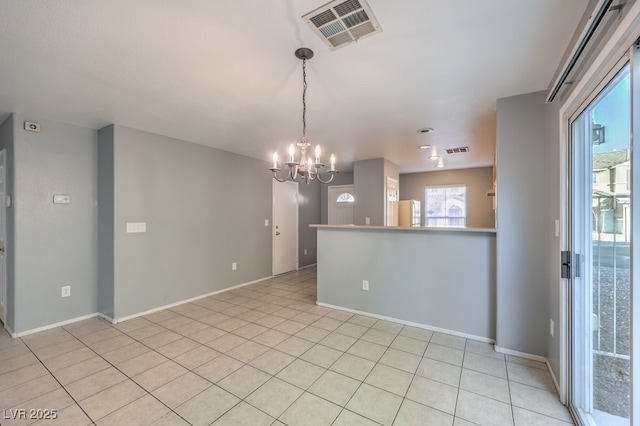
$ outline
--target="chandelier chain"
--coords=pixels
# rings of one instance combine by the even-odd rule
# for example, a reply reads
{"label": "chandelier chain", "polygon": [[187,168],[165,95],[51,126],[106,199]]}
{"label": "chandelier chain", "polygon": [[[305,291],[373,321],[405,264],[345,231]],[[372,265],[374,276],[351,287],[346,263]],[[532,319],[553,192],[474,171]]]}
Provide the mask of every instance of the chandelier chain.
{"label": "chandelier chain", "polygon": [[306,139],[306,93],[307,89],[306,74],[306,58],[303,58],[303,67],[302,65],[303,73],[303,91],[302,98],[303,110],[302,114],[303,130],[303,139],[307,140]]}

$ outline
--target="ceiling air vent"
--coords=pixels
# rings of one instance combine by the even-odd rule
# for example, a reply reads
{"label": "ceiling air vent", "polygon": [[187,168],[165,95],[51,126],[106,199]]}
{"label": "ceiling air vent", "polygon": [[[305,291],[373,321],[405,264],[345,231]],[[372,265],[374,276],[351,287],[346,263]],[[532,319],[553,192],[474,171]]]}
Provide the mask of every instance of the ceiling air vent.
{"label": "ceiling air vent", "polygon": [[382,31],[382,30],[371,9],[365,0],[337,0],[326,4],[302,17],[317,35],[333,50],[343,47],[366,37],[373,35]]}
{"label": "ceiling air vent", "polygon": [[466,152],[469,152],[469,147],[465,146],[466,147],[459,147],[446,149],[447,154],[468,153]]}

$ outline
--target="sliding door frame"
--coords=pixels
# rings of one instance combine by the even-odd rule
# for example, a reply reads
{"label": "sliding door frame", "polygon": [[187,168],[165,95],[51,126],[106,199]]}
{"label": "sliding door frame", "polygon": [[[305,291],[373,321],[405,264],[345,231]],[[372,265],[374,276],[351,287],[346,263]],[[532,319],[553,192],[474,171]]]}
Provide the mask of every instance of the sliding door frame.
{"label": "sliding door frame", "polygon": [[[640,36],[640,1],[636,1],[612,35],[588,67],[580,80],[572,83],[572,89],[562,104],[559,111],[559,124],[560,180],[560,250],[570,250],[570,197],[569,186],[571,182],[571,171],[569,165],[571,160],[569,147],[570,143],[571,118],[577,116],[577,112],[583,110],[602,88],[606,78],[624,58],[629,49]],[[559,390],[561,403],[569,404],[570,364],[570,317],[571,313],[570,296],[567,279],[560,279],[558,287],[560,299],[559,311],[560,367],[558,374]],[[632,361],[631,370],[640,372],[640,362],[633,354],[640,354],[640,341],[632,340]],[[632,382],[632,407],[640,407],[640,383]],[[633,191],[632,197],[638,199],[640,188],[640,173],[632,173]],[[632,108],[632,128],[640,129],[640,110]],[[631,253],[633,263],[640,264],[640,250]],[[640,312],[632,311],[632,321],[640,325]],[[633,304],[640,303],[640,292],[632,292]],[[640,229],[632,228],[632,238],[640,238]],[[632,101],[637,103],[636,89],[632,81]],[[632,289],[636,286],[637,277],[632,276]],[[633,214],[637,216],[640,212],[633,210]],[[632,148],[632,161],[635,156]],[[640,78],[635,85],[640,83]],[[632,65],[632,75],[634,70]]]}
{"label": "sliding door frame", "polygon": [[[560,108],[559,119],[560,185],[560,250],[569,250],[571,245],[570,239],[571,221],[570,187],[571,181],[571,122],[597,95],[626,62],[631,61],[632,131],[640,136],[640,55],[634,43],[640,38],[640,2],[636,1],[621,23],[596,57],[588,67],[583,77],[573,84],[572,90]],[[571,296],[568,279],[561,279],[559,284],[560,302],[560,361],[559,384],[560,399],[564,404],[569,405],[570,399],[571,369]],[[631,422],[640,417],[640,412],[633,413],[633,407],[640,407],[640,380],[633,380],[635,371],[640,379],[640,356],[633,356],[640,353],[640,339],[633,339],[634,333],[633,324],[640,326],[640,310],[632,308],[640,305],[640,291],[633,291],[640,288],[639,274],[634,275],[632,269],[631,282],[631,361],[631,405],[632,409]],[[632,200],[640,200],[640,174],[632,171]],[[640,250],[631,250],[631,263],[640,265]],[[632,241],[640,237],[640,227],[631,226]],[[631,160],[634,165],[636,156],[632,145]],[[634,208],[631,213],[637,218],[640,211]],[[631,50],[636,50],[636,54],[630,54]]]}
{"label": "sliding door frame", "polygon": [[[576,358],[582,357],[586,372],[593,375],[593,364],[589,353],[575,353],[573,350],[578,339],[586,339],[586,343],[581,341],[582,351],[590,351],[594,340],[588,336],[591,330],[583,329],[574,316],[574,312],[581,311],[582,321],[589,322],[590,312],[585,310],[592,295],[592,282],[589,286],[584,280],[591,280],[592,272],[591,266],[592,252],[586,241],[591,241],[591,224],[583,217],[574,217],[572,213],[575,209],[579,215],[584,214],[585,209],[591,207],[591,173],[587,173],[587,169],[591,171],[593,161],[590,144],[585,145],[585,140],[590,140],[591,121],[580,123],[584,128],[580,129],[582,136],[578,141],[584,146],[576,147],[573,123],[577,122],[583,114],[587,112],[609,86],[618,83],[622,79],[621,74],[625,68],[629,68],[629,74],[633,81],[633,71],[631,65],[630,50],[621,58],[568,120],[569,133],[568,138],[568,196],[566,203],[568,212],[567,225],[567,246],[572,257],[571,278],[567,280],[568,316],[567,347],[568,387],[567,404],[573,417],[581,424],[591,424],[571,403],[576,397],[580,397],[585,408],[590,411],[593,407],[593,380],[572,377]],[[572,385],[579,383],[588,388],[578,392]],[[587,288],[580,295],[575,289],[579,287]],[[581,262],[573,262],[579,257]],[[573,305],[579,299],[578,306]],[[582,268],[579,272],[578,267]]]}

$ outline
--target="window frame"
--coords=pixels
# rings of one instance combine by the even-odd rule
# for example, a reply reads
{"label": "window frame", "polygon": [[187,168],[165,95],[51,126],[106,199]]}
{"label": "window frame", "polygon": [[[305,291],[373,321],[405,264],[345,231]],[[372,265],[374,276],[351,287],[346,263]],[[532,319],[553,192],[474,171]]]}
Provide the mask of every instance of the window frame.
{"label": "window frame", "polygon": [[[425,185],[424,190],[424,227],[445,228],[465,228],[467,225],[468,209],[467,205],[468,201],[468,197],[467,184],[447,184],[443,185]],[[464,201],[463,216],[449,216],[448,213],[449,209],[445,202],[444,211],[448,214],[444,216],[428,216],[429,208],[428,199],[429,201],[428,192],[431,189],[446,189],[450,188],[464,188]],[[446,224],[444,225],[430,225],[429,220],[444,220]],[[463,224],[461,225],[451,225],[450,220],[462,220]],[[445,192],[445,201],[447,196]]]}

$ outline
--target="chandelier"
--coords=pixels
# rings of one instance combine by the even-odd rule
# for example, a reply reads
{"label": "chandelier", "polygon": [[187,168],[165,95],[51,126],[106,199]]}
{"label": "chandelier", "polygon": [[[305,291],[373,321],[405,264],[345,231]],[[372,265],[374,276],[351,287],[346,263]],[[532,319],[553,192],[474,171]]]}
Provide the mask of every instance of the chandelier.
{"label": "chandelier", "polygon": [[273,165],[270,169],[273,173],[274,178],[279,182],[294,181],[298,179],[308,184],[314,180],[327,184],[333,180],[334,175],[339,172],[335,168],[336,157],[331,153],[329,169],[325,173],[329,177],[321,178],[321,172],[326,166],[321,160],[321,150],[319,145],[316,146],[313,157],[307,154],[307,149],[312,146],[308,141],[306,135],[306,92],[307,88],[306,75],[306,60],[313,58],[313,50],[306,48],[300,48],[295,51],[295,56],[303,61],[302,71],[303,69],[302,119],[303,127],[302,138],[297,144],[300,149],[299,161],[296,161],[296,149],[293,143],[289,146],[287,161],[283,163],[289,169],[282,178],[278,174],[281,169],[278,163],[278,153],[274,151],[273,158]]}

